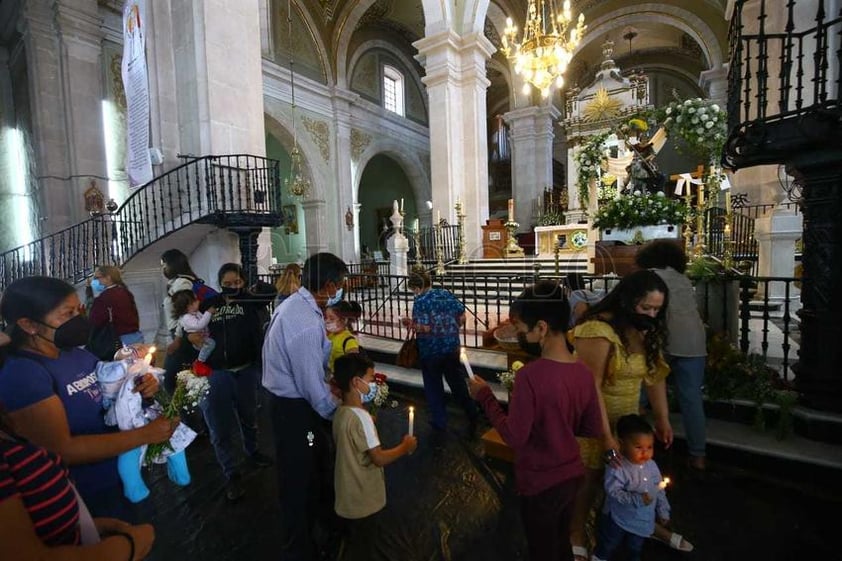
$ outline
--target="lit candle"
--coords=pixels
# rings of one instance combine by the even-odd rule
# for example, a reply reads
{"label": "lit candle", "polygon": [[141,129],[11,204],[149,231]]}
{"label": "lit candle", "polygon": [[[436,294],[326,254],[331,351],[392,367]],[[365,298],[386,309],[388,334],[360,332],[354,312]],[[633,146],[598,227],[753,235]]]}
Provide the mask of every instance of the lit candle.
{"label": "lit candle", "polygon": [[414,429],[414,407],[410,405],[408,412],[408,435],[413,437]]}
{"label": "lit candle", "polygon": [[668,477],[664,477],[660,483],[659,482],[658,486],[660,490],[664,490],[670,483],[670,478]]}
{"label": "lit candle", "polygon": [[144,360],[146,362],[147,366],[151,366],[153,361],[154,361],[154,354],[156,351],[156,347],[153,346],[149,348]]}
{"label": "lit candle", "polygon": [[513,199],[510,198],[508,201],[508,221],[510,222],[514,222],[514,203]]}
{"label": "lit candle", "polygon": [[474,379],[475,377],[471,366],[468,360],[467,353],[463,346],[460,351],[460,359],[464,366],[470,379]]}

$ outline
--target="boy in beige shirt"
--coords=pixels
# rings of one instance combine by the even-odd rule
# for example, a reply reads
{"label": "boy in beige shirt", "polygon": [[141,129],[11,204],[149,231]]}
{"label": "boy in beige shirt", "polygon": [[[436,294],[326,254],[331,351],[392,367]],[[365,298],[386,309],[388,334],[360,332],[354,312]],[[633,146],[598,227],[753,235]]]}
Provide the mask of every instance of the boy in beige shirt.
{"label": "boy in beige shirt", "polygon": [[373,362],[363,354],[347,354],[336,359],[334,366],[334,381],[342,392],[344,402],[336,411],[333,420],[333,435],[336,446],[335,483],[335,511],[345,521],[346,530],[341,559],[345,561],[376,559],[374,548],[377,534],[377,516],[386,505],[386,492],[383,466],[393,462],[402,456],[413,453],[417,446],[417,438],[406,434],[398,446],[388,449],[383,449],[372,417],[363,406],[374,398],[376,391]]}

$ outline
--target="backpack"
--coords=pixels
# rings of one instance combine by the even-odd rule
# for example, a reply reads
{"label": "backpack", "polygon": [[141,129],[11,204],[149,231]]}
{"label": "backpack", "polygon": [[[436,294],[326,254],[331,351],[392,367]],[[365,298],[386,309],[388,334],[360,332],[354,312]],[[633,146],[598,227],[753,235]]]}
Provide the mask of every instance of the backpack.
{"label": "backpack", "polygon": [[344,339],[342,345],[342,350],[343,354],[347,354],[347,346],[349,341],[353,339],[357,342],[357,352],[364,356],[368,356],[365,350],[359,343],[359,341],[356,336],[352,332],[352,334]]}
{"label": "backpack", "polygon": [[205,284],[205,282],[201,279],[192,279],[192,289],[198,300],[201,302],[219,297],[220,294]]}

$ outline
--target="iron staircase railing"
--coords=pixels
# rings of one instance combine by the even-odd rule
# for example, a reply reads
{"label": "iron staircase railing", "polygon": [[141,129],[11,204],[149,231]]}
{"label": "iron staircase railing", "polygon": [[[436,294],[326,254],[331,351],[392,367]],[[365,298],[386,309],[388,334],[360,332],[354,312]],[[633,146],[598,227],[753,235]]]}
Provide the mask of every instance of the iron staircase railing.
{"label": "iron staircase railing", "polygon": [[[731,51],[728,79],[728,120],[729,136],[725,151],[725,164],[734,169],[758,165],[785,162],[794,150],[812,145],[821,145],[826,138],[827,127],[842,116],[838,98],[842,83],[842,13],[829,11],[834,2],[825,0],[736,0],[729,32]],[[812,118],[811,122],[804,122],[805,117]],[[779,13],[782,7],[786,15]]]}
{"label": "iron staircase railing", "polygon": [[281,187],[279,162],[264,157],[248,155],[217,155],[198,157],[180,165],[137,189],[116,211],[94,216],[78,224],[0,254],[0,292],[15,279],[31,275],[47,275],[78,283],[91,274],[97,265],[106,263],[122,266],[140,252],[165,236],[194,223],[215,224],[223,227],[234,226],[259,227],[280,225],[282,221]]}

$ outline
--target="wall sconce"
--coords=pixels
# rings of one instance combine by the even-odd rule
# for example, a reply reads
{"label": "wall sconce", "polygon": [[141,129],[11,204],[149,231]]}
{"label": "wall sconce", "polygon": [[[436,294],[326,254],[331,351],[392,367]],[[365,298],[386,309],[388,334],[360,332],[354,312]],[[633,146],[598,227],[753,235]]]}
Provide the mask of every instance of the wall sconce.
{"label": "wall sconce", "polygon": [[354,225],[354,218],[352,210],[349,205],[345,214],[345,222],[346,226],[349,231],[353,231]]}

